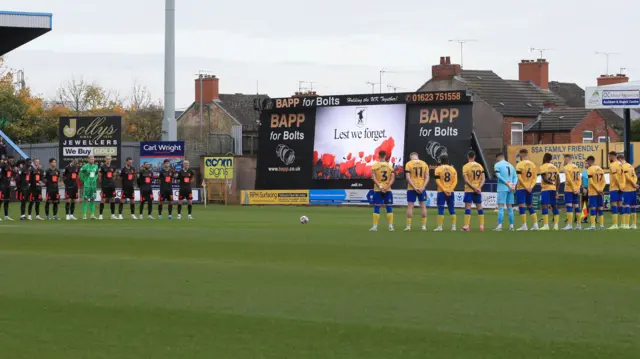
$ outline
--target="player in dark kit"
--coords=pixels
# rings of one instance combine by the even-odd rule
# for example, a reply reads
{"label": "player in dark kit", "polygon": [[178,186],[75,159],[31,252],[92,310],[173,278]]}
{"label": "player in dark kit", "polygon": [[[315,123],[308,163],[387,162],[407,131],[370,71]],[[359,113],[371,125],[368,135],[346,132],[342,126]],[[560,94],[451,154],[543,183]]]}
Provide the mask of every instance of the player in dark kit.
{"label": "player in dark kit", "polygon": [[136,170],[132,166],[133,161],[130,156],[126,161],[125,167],[122,168],[120,172],[120,177],[122,180],[122,190],[119,207],[119,219],[123,220],[122,214],[123,212],[124,202],[128,201],[130,205],[131,214],[131,218],[134,220],[138,219],[135,215],[135,190],[134,185],[136,181]]}
{"label": "player in dark kit", "polygon": [[77,161],[74,161],[63,169],[63,176],[65,188],[65,194],[66,202],[65,206],[66,220],[78,220],[74,215],[76,202],[78,199],[78,188],[79,168],[77,165]]}
{"label": "player in dark kit", "polygon": [[[58,216],[58,209],[60,196],[59,193],[59,187],[58,182],[60,178],[60,171],[56,167],[57,163],[55,159],[53,158],[49,159],[50,168],[45,171],[46,197],[45,211],[46,219],[61,220]],[[53,218],[49,217],[50,211],[50,204],[53,204]]]}
{"label": "player in dark kit", "polygon": [[178,209],[178,219],[181,219],[181,214],[183,202],[186,201],[188,205],[188,219],[191,220],[193,219],[192,214],[192,193],[191,184],[195,179],[195,171],[189,168],[189,161],[185,160],[184,162],[183,169],[177,173],[177,176],[179,184]]}
{"label": "player in dark kit", "polygon": [[140,202],[139,219],[144,219],[143,214],[144,204],[147,203],[148,205],[148,219],[155,219],[152,215],[153,194],[152,189],[152,185],[153,173],[151,170],[151,166],[149,162],[145,162],[143,167],[138,174],[138,186],[140,189]]}
{"label": "player in dark kit", "polygon": [[8,213],[9,211],[9,205],[11,201],[11,181],[14,179],[16,171],[15,166],[15,160],[14,156],[9,156],[6,162],[0,166],[0,176],[1,178],[0,183],[2,190],[0,194],[4,207],[4,220],[9,221],[13,221],[13,219],[9,217]]}
{"label": "player in dark kit", "polygon": [[101,193],[100,214],[99,219],[102,220],[103,216],[104,206],[107,200],[109,201],[110,205],[111,215],[110,219],[118,219],[115,215],[115,184],[116,168],[111,165],[111,157],[107,156],[105,159],[105,163],[100,167],[99,172],[101,180]]}
{"label": "player in dark kit", "polygon": [[40,215],[40,204],[42,200],[42,189],[44,177],[44,172],[40,166],[40,161],[38,157],[33,160],[33,165],[31,169],[30,180],[30,193],[29,200],[30,200],[28,212],[28,219],[31,220],[32,210],[35,204],[36,220],[44,220]]}
{"label": "player in dark kit", "polygon": [[26,213],[26,204],[29,199],[30,191],[31,159],[27,158],[26,160],[21,160],[17,162],[17,179],[16,183],[17,193],[17,198],[21,203],[21,215],[20,220],[27,220]]}
{"label": "player in dark kit", "polygon": [[164,203],[168,202],[168,218],[169,220],[173,219],[172,215],[173,201],[173,182],[175,175],[174,170],[170,168],[170,160],[166,159],[163,162],[163,166],[159,173],[160,190],[159,192],[158,215],[158,219],[162,219],[163,202]]}

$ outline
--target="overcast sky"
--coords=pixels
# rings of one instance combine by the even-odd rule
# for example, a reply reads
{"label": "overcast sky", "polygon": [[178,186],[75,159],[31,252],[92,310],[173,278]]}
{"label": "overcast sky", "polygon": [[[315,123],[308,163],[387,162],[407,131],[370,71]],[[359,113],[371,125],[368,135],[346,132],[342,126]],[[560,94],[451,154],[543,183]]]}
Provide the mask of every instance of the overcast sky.
{"label": "overcast sky", "polygon": [[[195,74],[203,70],[219,76],[221,93],[255,93],[258,80],[259,91],[274,96],[288,96],[297,90],[299,81],[315,81],[314,89],[323,94],[366,93],[371,91],[368,81],[377,82],[381,68],[396,72],[383,75],[383,91],[392,92],[387,85],[397,86],[399,91],[414,91],[431,76],[431,65],[436,64],[441,56],[450,55],[457,64],[460,60],[459,44],[447,42],[451,39],[478,39],[464,46],[464,68],[492,70],[504,78],[516,79],[519,60],[540,56],[529,51],[530,47],[551,49],[544,55],[550,60],[550,80],[575,82],[582,86],[595,85],[595,79],[605,71],[605,57],[594,55],[596,51],[621,53],[610,57],[610,72],[614,73],[625,67],[632,80],[640,79],[640,47],[635,43],[640,2],[632,0],[611,0],[604,2],[569,0],[515,1],[511,0],[457,1],[321,0],[223,1],[177,0],[176,79],[176,106],[183,109],[193,101]],[[1,10],[53,12],[53,31],[9,54],[7,58],[9,67],[24,69],[28,83],[36,92],[48,97],[53,96],[60,84],[75,76],[98,83],[126,95],[134,81],[147,85],[155,98],[163,98],[164,0],[63,1],[29,0],[1,4]]]}

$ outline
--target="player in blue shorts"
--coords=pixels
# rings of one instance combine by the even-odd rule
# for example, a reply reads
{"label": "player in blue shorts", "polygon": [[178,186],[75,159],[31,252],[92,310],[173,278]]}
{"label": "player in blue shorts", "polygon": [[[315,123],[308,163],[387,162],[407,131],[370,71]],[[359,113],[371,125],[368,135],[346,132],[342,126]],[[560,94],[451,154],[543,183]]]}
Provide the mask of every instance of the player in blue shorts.
{"label": "player in blue shorts", "polygon": [[505,207],[508,212],[509,224],[509,231],[514,231],[514,216],[513,209],[515,185],[517,182],[517,177],[515,168],[510,163],[506,161],[503,154],[499,153],[496,157],[496,164],[494,165],[494,169],[498,182],[498,186],[497,190],[498,196],[497,202],[498,206],[498,225],[494,231],[502,231]]}
{"label": "player in blue shorts", "polygon": [[567,226],[562,229],[565,230],[574,230],[573,223],[575,219],[576,222],[576,229],[581,229],[580,219],[576,217],[574,213],[580,213],[580,200],[581,174],[580,170],[576,165],[572,163],[572,155],[568,154],[564,154],[564,164],[563,168],[565,176],[564,195],[564,200],[566,207],[567,222],[568,222]]}
{"label": "player in blue shorts", "polygon": [[527,158],[529,154],[527,149],[521,149],[519,153],[521,160],[516,166],[518,181],[516,189],[516,198],[520,213],[522,224],[518,231],[528,231],[526,211],[529,211],[532,221],[532,226],[531,230],[538,230],[537,216],[533,204],[533,189],[537,181],[537,166]]}

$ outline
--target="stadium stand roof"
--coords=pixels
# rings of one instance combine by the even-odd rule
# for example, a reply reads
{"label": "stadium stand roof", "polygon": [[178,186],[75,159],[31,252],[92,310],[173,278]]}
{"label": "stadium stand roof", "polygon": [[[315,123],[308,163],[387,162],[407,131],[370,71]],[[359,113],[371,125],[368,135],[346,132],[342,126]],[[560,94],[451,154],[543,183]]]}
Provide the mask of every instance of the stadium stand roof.
{"label": "stadium stand roof", "polygon": [[48,13],[32,13],[22,12],[0,11],[0,46],[0,56],[4,55],[13,50],[52,30],[52,14]]}

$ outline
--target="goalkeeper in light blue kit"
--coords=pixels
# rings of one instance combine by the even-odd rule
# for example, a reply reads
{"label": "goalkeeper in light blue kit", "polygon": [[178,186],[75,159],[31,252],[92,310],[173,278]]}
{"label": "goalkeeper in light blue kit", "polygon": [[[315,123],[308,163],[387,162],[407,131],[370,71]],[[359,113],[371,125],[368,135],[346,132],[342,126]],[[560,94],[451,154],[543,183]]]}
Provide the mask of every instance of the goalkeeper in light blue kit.
{"label": "goalkeeper in light blue kit", "polygon": [[509,231],[514,231],[514,216],[513,209],[515,186],[517,182],[517,176],[515,168],[510,163],[506,161],[503,154],[499,153],[496,157],[496,164],[494,165],[494,169],[498,182],[497,192],[498,198],[497,202],[498,206],[498,225],[494,231],[502,231],[502,225],[504,217],[505,207],[508,211],[509,225]]}

